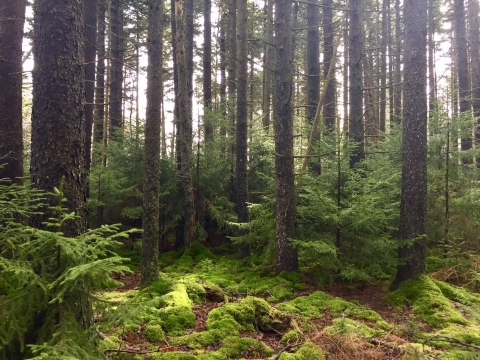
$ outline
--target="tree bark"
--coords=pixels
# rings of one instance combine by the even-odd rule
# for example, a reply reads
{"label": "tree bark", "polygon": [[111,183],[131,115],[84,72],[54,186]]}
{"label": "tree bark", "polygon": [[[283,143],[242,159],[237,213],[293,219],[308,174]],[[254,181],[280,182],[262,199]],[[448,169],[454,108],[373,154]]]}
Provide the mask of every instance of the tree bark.
{"label": "tree bark", "polygon": [[273,44],[273,0],[265,0],[265,34],[266,42],[264,46],[263,89],[262,114],[262,124],[264,128],[268,129],[270,125],[271,109],[272,79],[272,75],[274,64],[274,56],[272,44]]}
{"label": "tree bark", "polygon": [[203,61],[203,95],[205,138],[207,140],[211,140],[213,133],[213,129],[208,120],[208,112],[211,111],[212,93],[212,89],[211,70],[212,72],[211,57],[212,46],[211,41],[211,0],[204,0],[204,38]]}
{"label": "tree bark", "polygon": [[350,167],[352,168],[364,158],[364,127],[363,104],[363,89],[362,64],[364,36],[363,7],[363,0],[350,0],[350,25],[349,48],[349,79],[350,109],[349,116],[350,124],[349,131],[350,139],[356,143],[356,148],[351,152],[350,159]]}
{"label": "tree bark", "polygon": [[291,62],[292,46],[292,2],[288,0],[277,0],[275,12],[275,72],[274,83],[275,87],[274,100],[275,144],[276,195],[276,242],[277,260],[276,269],[277,273],[284,271],[298,271],[298,252],[288,241],[295,236],[295,198],[294,175],[293,140],[293,129],[292,66]]}
{"label": "tree bark", "polygon": [[392,119],[394,123],[400,124],[401,120],[402,106],[402,76],[401,67],[402,61],[401,46],[402,40],[401,21],[401,17],[400,0],[396,0],[395,5],[395,68],[393,101],[394,103],[394,118]]}
{"label": "tree bark", "polygon": [[379,131],[385,132],[386,128],[386,124],[387,88],[387,51],[389,36],[389,28],[388,13],[390,9],[390,0],[383,0],[382,5],[382,25],[381,48],[381,54],[380,85],[380,102],[379,125]]}
{"label": "tree bark", "polygon": [[[318,5],[318,0],[313,0],[312,2],[307,4],[307,59],[307,101],[306,114],[307,122],[311,125],[314,119],[319,100],[320,70],[320,41],[319,37],[320,9]],[[324,37],[327,37],[325,26],[324,23]],[[324,58],[327,58],[327,53],[325,51]],[[325,67],[326,63],[327,59],[325,59]]]}
{"label": "tree bark", "polygon": [[[478,0],[469,0],[468,6],[469,18],[470,40],[471,71],[472,85],[472,104],[474,117],[477,119],[477,126],[475,130],[475,142],[477,149],[480,144],[480,32],[479,9],[479,5]],[[477,167],[480,167],[480,158],[476,158]]]}
{"label": "tree bark", "polygon": [[[399,232],[401,241],[398,253],[399,259],[402,263],[398,266],[396,276],[392,284],[392,289],[397,288],[400,283],[415,276],[426,272],[426,242],[427,178],[427,96],[426,86],[427,60],[426,54],[427,44],[427,1],[405,0],[404,14],[405,22],[405,44],[404,95],[402,158],[402,174],[401,197],[400,225]],[[406,241],[415,243],[406,244]]]}
{"label": "tree bark", "polygon": [[111,0],[111,37],[110,41],[111,61],[111,67],[109,109],[109,119],[110,123],[109,132],[110,139],[116,140],[118,138],[116,134],[123,126],[122,112],[123,104],[123,86],[124,46],[124,15],[123,17],[124,6],[122,0]]}
{"label": "tree bark", "polygon": [[177,97],[178,101],[179,127],[179,133],[178,140],[180,159],[180,175],[184,199],[184,206],[183,247],[189,247],[194,239],[195,214],[194,199],[191,170],[192,126],[192,116],[189,98],[189,72],[187,62],[187,49],[188,45],[186,37],[187,33],[187,22],[186,11],[183,0],[175,0],[176,41],[176,55],[178,82],[178,92]]}
{"label": "tree bark", "polygon": [[103,142],[103,127],[105,112],[105,78],[106,68],[105,64],[106,56],[106,49],[105,45],[106,35],[106,13],[107,11],[106,0],[98,0],[98,14],[97,19],[98,23],[97,28],[97,62],[98,60],[97,68],[95,98],[95,116],[93,136],[94,145]]}
{"label": "tree bark", "polygon": [[86,169],[89,173],[91,162],[92,130],[94,118],[95,79],[96,42],[97,22],[97,0],[84,0],[85,24],[85,102],[85,132],[86,136],[85,147]]}
{"label": "tree bark", "polygon": [[435,32],[435,16],[434,12],[435,6],[435,0],[429,0],[428,17],[428,67],[429,95],[429,118],[433,118],[433,112],[435,108],[436,104],[436,97],[435,64],[435,42],[434,38]]}
{"label": "tree bark", "polygon": [[162,25],[163,9],[162,0],[149,0],[148,23],[148,39],[147,46],[148,56],[147,79],[147,104],[145,130],[145,146],[143,192],[143,214],[142,219],[143,231],[141,277],[141,285],[145,286],[155,281],[158,277],[159,226],[160,163],[161,111],[161,99],[159,95],[162,89],[162,53],[163,29]]}
{"label": "tree bark", "polygon": [[[324,4],[323,13],[324,47],[324,64],[323,71],[324,79],[326,79],[330,68],[330,64],[333,60],[334,48],[334,38],[333,15],[333,0],[323,0],[323,6]],[[326,83],[327,89],[325,98],[324,117],[327,131],[330,132],[335,128],[336,124],[336,84],[335,77]]]}
{"label": "tree bark", "polygon": [[0,19],[0,140],[0,165],[5,164],[5,166],[0,168],[0,179],[8,178],[17,183],[21,183],[23,174],[23,149],[22,126],[22,49],[23,31],[25,19],[26,0],[10,1],[12,0],[0,0],[1,16],[5,19]]}

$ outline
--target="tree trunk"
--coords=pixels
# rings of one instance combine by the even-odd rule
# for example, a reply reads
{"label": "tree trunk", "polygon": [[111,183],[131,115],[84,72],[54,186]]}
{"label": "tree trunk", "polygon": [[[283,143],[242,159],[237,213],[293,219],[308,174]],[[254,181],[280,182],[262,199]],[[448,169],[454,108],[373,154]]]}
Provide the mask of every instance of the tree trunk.
{"label": "tree trunk", "polygon": [[3,167],[0,167],[0,179],[7,178],[12,179],[14,182],[21,183],[23,174],[23,149],[22,126],[22,50],[23,30],[25,19],[26,0],[19,0],[15,1],[7,0],[0,0],[1,17],[0,22],[0,139],[0,165],[7,164]]}
{"label": "tree trunk", "polygon": [[107,11],[106,0],[98,0],[98,18],[97,16],[98,23],[97,30],[98,28],[97,37],[97,62],[98,60],[97,69],[96,83],[95,96],[95,117],[93,137],[93,142],[96,144],[101,143],[103,139],[103,127],[105,111],[105,75],[106,69],[105,65],[106,51],[105,43],[106,37],[106,13]]}
{"label": "tree trunk", "polygon": [[435,42],[434,38],[435,32],[435,16],[434,12],[435,6],[435,0],[429,0],[428,17],[428,67],[429,95],[429,118],[432,118],[434,110],[436,106],[436,94],[435,87],[436,89],[435,76]]}
{"label": "tree trunk", "polygon": [[363,0],[351,0],[350,5],[351,9],[350,14],[349,58],[349,80],[350,86],[349,90],[350,98],[350,109],[349,116],[350,124],[349,131],[350,139],[356,143],[356,148],[351,152],[350,159],[350,167],[352,168],[364,158],[364,143],[363,98],[362,61],[363,54],[364,32],[363,28],[364,24],[363,19]]}
{"label": "tree trunk", "polygon": [[[320,70],[320,48],[319,29],[320,15],[319,11],[318,0],[313,0],[312,2],[307,4],[307,55],[307,101],[306,114],[307,122],[311,125],[314,119],[319,100]],[[324,23],[324,32],[326,31]],[[326,51],[324,57],[327,57]],[[325,62],[325,66],[327,66],[326,61]],[[325,37],[327,37],[325,32]]]}
{"label": "tree trunk", "polygon": [[149,0],[148,23],[148,39],[147,46],[148,56],[147,79],[147,105],[145,129],[145,145],[143,191],[143,212],[142,220],[143,229],[142,250],[141,285],[145,286],[155,281],[158,277],[159,226],[160,162],[160,154],[161,100],[160,96],[162,84],[162,46],[163,36],[162,25],[163,9],[162,0]]}
{"label": "tree trunk", "polygon": [[109,112],[110,119],[109,117],[110,124],[109,133],[110,139],[117,139],[116,133],[123,127],[122,113],[123,103],[123,76],[124,54],[124,21],[123,12],[124,6],[122,0],[111,0],[111,36],[110,41],[111,63],[110,93]]}
{"label": "tree trunk", "polygon": [[402,80],[401,63],[402,65],[401,50],[402,37],[401,26],[401,17],[400,0],[396,0],[395,5],[395,61],[394,92],[393,96],[394,108],[394,118],[392,119],[394,123],[400,124],[401,120],[402,104]]}
{"label": "tree trunk", "polygon": [[[400,283],[415,276],[426,272],[426,242],[427,178],[427,94],[426,87],[427,59],[426,55],[427,43],[427,1],[405,0],[404,14],[405,22],[405,44],[404,95],[402,157],[402,175],[400,225],[399,232],[401,240],[401,245],[398,251],[399,260],[403,263],[398,266],[396,277],[392,284],[392,289],[397,288]],[[404,243],[414,241],[413,245]]]}
{"label": "tree trunk", "polygon": [[[455,33],[456,37],[457,58],[458,60],[457,67],[460,107],[460,114],[461,114],[471,111],[470,94],[470,86],[468,62],[468,56],[466,32],[466,27],[465,23],[466,21],[464,4],[464,0],[454,0]],[[461,146],[462,151],[468,150],[472,148],[472,140],[471,135],[462,135]]]}
{"label": "tree trunk", "polygon": [[265,34],[266,42],[264,46],[264,55],[263,78],[263,82],[262,119],[262,126],[267,129],[270,125],[271,110],[272,76],[274,64],[273,35],[273,0],[265,0]]}
{"label": "tree trunk", "polygon": [[[238,0],[238,16],[237,39],[238,50],[237,85],[236,130],[236,206],[237,218],[239,223],[244,223],[248,222],[248,211],[247,206],[248,196],[247,173],[247,122],[248,117],[247,106],[247,56],[247,23],[248,19],[247,4],[247,0]],[[244,258],[250,255],[250,244],[240,244],[239,249],[239,258]]]}
{"label": "tree trunk", "polygon": [[275,71],[274,82],[275,87],[274,98],[275,149],[276,189],[276,229],[277,273],[284,271],[298,271],[298,252],[288,241],[295,236],[295,199],[294,176],[293,141],[292,66],[291,62],[292,20],[292,3],[288,0],[277,0],[275,12],[275,68],[279,71]]}
{"label": "tree trunk", "polygon": [[387,89],[387,51],[389,36],[389,28],[388,13],[390,9],[390,0],[383,0],[382,5],[382,24],[381,47],[381,59],[380,80],[380,102],[379,125],[379,130],[385,133],[386,127],[386,117],[387,95],[386,97]]}
{"label": "tree trunk", "polygon": [[97,13],[97,0],[84,0],[85,22],[85,102],[85,132],[86,136],[85,147],[86,169],[89,173],[91,162],[92,129],[94,118],[94,106],[95,84],[95,72],[96,50]]}
{"label": "tree trunk", "polygon": [[348,48],[349,42],[349,25],[350,13],[349,8],[350,4],[350,0],[346,0],[346,10],[344,14],[343,35],[344,40],[343,75],[343,106],[344,116],[343,131],[346,137],[349,132],[349,70],[350,66],[349,61],[349,52]]}
{"label": "tree trunk", "polygon": [[372,145],[375,141],[375,139],[378,135],[377,116],[375,96],[375,92],[374,89],[375,85],[373,80],[372,71],[372,65],[373,61],[369,61],[369,55],[365,54],[363,56],[363,68],[364,84],[365,88],[364,93],[364,130],[365,134],[368,138],[365,145]]}
{"label": "tree trunk", "polygon": [[177,96],[179,107],[178,105],[179,125],[179,133],[178,140],[180,159],[180,176],[184,198],[184,215],[183,238],[183,247],[189,247],[194,239],[195,214],[194,199],[191,170],[192,128],[192,116],[189,98],[189,72],[187,63],[187,48],[188,44],[186,39],[187,29],[186,11],[183,0],[175,0],[176,41],[176,55],[178,82],[178,92]]}
{"label": "tree trunk", "polygon": [[[474,115],[477,120],[477,126],[475,130],[475,142],[477,149],[480,144],[480,32],[479,9],[478,0],[469,0],[468,6],[469,18],[470,40],[471,71],[472,85],[472,102]],[[476,161],[478,167],[480,167],[480,156]]]}
{"label": "tree trunk", "polygon": [[[333,9],[333,0],[323,0],[323,19],[324,41],[324,68],[323,66],[324,79],[326,79],[330,68],[330,63],[333,61],[334,45]],[[336,83],[335,77],[326,83],[327,89],[325,98],[324,117],[327,131],[332,131],[336,125]]]}
{"label": "tree trunk", "polygon": [[[211,53],[212,49],[211,38],[211,0],[204,0],[204,39],[203,62],[203,90],[204,122],[209,111],[211,111],[212,89],[211,70],[212,72],[211,59]],[[205,124],[205,138],[210,140],[213,135],[213,129],[211,125],[207,121]]]}

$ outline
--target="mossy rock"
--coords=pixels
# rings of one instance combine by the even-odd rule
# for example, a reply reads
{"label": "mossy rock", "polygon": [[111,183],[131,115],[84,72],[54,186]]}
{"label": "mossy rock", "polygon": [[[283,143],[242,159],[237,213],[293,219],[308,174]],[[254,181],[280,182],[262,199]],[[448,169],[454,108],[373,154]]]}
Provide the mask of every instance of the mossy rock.
{"label": "mossy rock", "polygon": [[213,346],[217,342],[218,342],[226,337],[224,336],[231,335],[221,330],[217,329],[214,329],[205,331],[177,337],[170,338],[169,344],[174,345],[186,345],[192,349],[203,349],[209,346]]}
{"label": "mossy rock", "polygon": [[174,351],[176,352],[159,353],[155,353],[151,354],[151,360],[197,360],[197,358],[195,355],[187,354],[183,352]]}
{"label": "mossy rock", "polygon": [[339,314],[347,309],[358,307],[358,306],[342,299],[331,296],[321,291],[317,291],[307,296],[300,296],[289,302],[279,304],[275,307],[283,312],[296,314],[304,316],[308,318],[315,317],[319,317],[323,316],[324,310],[327,309],[334,315]]}
{"label": "mossy rock", "polygon": [[265,300],[250,296],[237,303],[232,303],[226,304],[221,307],[215,309],[210,312],[206,324],[208,328],[213,328],[215,322],[226,319],[232,319],[239,324],[242,330],[255,330],[285,332],[290,328],[291,318],[290,316],[270,306]]}
{"label": "mossy rock", "polygon": [[[232,359],[255,358],[266,358],[275,352],[269,347],[262,342],[255,339],[249,338],[240,338],[236,336],[230,336],[223,339],[223,344],[220,349],[212,354],[214,357],[221,359]],[[203,360],[208,358],[200,356],[199,354],[198,358]]]}
{"label": "mossy rock", "polygon": [[286,353],[282,353],[278,360],[324,360],[325,358],[322,350],[317,346],[310,342],[306,342],[295,354]]}
{"label": "mossy rock", "polygon": [[298,342],[304,338],[303,334],[302,334],[297,330],[291,330],[289,331],[283,335],[280,341],[281,343],[285,343],[290,344]]}
{"label": "mossy rock", "polygon": [[191,308],[184,306],[180,306],[167,309],[161,312],[161,320],[163,320],[162,326],[167,334],[172,336],[184,334],[187,329],[192,329],[195,324],[196,317]]}
{"label": "mossy rock", "polygon": [[128,353],[122,352],[118,352],[116,353],[112,353],[111,356],[112,360],[143,360],[143,356],[139,354]]}
{"label": "mossy rock", "polygon": [[404,282],[400,285],[399,289],[387,295],[384,299],[388,302],[398,306],[407,305],[411,304],[415,315],[427,322],[430,326],[440,329],[445,328],[452,324],[461,324],[465,325],[470,322],[455,308],[450,299],[446,297],[435,281],[424,275],[421,275]]}
{"label": "mossy rock", "polygon": [[150,342],[164,342],[165,338],[163,330],[161,326],[160,325],[152,324],[148,324],[144,330],[144,338]]}
{"label": "mossy rock", "polygon": [[342,317],[333,320],[333,324],[324,328],[324,332],[328,334],[354,334],[369,338],[382,335],[385,332],[372,329],[367,325],[361,322],[351,319]]}

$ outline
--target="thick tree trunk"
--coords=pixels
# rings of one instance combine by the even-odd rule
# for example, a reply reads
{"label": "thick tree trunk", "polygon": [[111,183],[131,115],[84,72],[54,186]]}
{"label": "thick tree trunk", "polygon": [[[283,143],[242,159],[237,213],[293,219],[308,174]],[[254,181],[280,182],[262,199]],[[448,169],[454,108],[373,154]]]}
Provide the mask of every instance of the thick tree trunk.
{"label": "thick tree trunk", "polygon": [[109,102],[109,120],[110,124],[109,133],[110,139],[117,139],[116,133],[123,127],[122,111],[123,105],[123,86],[124,44],[124,15],[123,17],[124,6],[122,0],[111,0],[111,40],[110,38],[111,64],[110,93]]}
{"label": "thick tree trunk", "polygon": [[435,16],[434,12],[435,6],[435,0],[429,0],[428,15],[428,67],[429,95],[429,118],[432,118],[433,114],[436,104],[436,96],[435,63],[435,42],[434,38],[435,30]]}
{"label": "thick tree trunk", "polygon": [[390,9],[390,0],[383,0],[382,5],[382,27],[381,46],[380,87],[380,98],[379,129],[380,131],[385,132],[386,128],[386,121],[387,91],[387,51],[389,36],[389,28],[388,13]]}
{"label": "thick tree trunk", "polygon": [[141,285],[145,286],[155,281],[158,277],[159,226],[160,162],[160,152],[161,100],[160,96],[162,84],[162,21],[163,13],[162,0],[149,0],[148,23],[148,40],[147,45],[148,57],[147,80],[147,105],[145,129],[145,146],[143,192],[143,231],[141,277]]}
{"label": "thick tree trunk", "polygon": [[394,118],[392,119],[394,123],[400,124],[401,120],[402,106],[402,77],[401,66],[402,62],[401,53],[402,33],[401,28],[401,17],[400,0],[396,0],[395,5],[395,71],[393,92],[394,112]]}
{"label": "thick tree trunk", "polygon": [[[237,84],[236,129],[236,204],[237,219],[239,223],[244,223],[248,222],[248,211],[247,206],[248,196],[247,173],[247,119],[248,115],[247,108],[247,34],[247,23],[248,19],[247,6],[247,0],[237,0],[238,10],[238,18],[237,37],[238,53]],[[250,255],[250,244],[240,244],[239,249],[239,258],[244,258]]]}
{"label": "thick tree trunk", "polygon": [[[324,4],[323,13],[324,47],[324,68],[323,66],[324,79],[326,79],[330,68],[330,63],[333,61],[334,47],[333,6],[333,0],[323,0],[323,6]],[[327,131],[332,131],[336,125],[336,83],[335,77],[326,83],[327,89],[325,98],[324,117]]]}
{"label": "thick tree trunk", "polygon": [[95,116],[93,138],[93,142],[96,144],[101,143],[103,139],[103,127],[105,111],[105,77],[106,69],[105,65],[106,51],[105,43],[106,37],[106,13],[107,11],[106,0],[98,0],[98,14],[97,18],[98,22],[97,30],[97,62],[98,60],[97,69],[95,97]]}
{"label": "thick tree trunk", "polygon": [[364,127],[363,104],[363,89],[362,64],[364,36],[363,7],[363,0],[350,0],[350,25],[349,48],[349,81],[350,107],[349,118],[350,122],[349,131],[350,139],[356,143],[356,147],[352,152],[350,158],[350,167],[352,168],[364,158]]}
{"label": "thick tree trunk", "polygon": [[[475,130],[475,144],[477,148],[480,144],[480,32],[479,9],[479,5],[478,0],[469,0],[468,6],[469,18],[470,40],[471,73],[472,85],[472,103],[474,116],[477,118],[477,126]],[[476,159],[477,167],[480,167],[480,158]]]}
{"label": "thick tree trunk", "polygon": [[[466,27],[465,23],[466,21],[464,4],[464,0],[454,0],[455,33],[456,37],[457,58],[458,60],[457,64],[458,84],[459,89],[460,111],[461,114],[465,113],[471,110],[470,93],[470,87],[467,44],[466,31]],[[471,135],[463,135],[461,142],[461,147],[462,151],[468,150],[472,148],[472,140]]]}
{"label": "thick tree trunk", "polygon": [[180,160],[180,176],[184,198],[184,215],[183,238],[183,247],[190,246],[194,239],[195,214],[194,199],[191,170],[192,126],[192,116],[189,98],[189,75],[187,61],[187,41],[186,37],[187,31],[187,18],[183,0],[175,0],[176,41],[176,55],[178,82],[178,94],[177,92],[179,123],[179,132],[178,141]]}
{"label": "thick tree trunk", "polygon": [[363,68],[364,94],[364,129],[365,135],[368,139],[365,141],[366,145],[370,145],[374,143],[376,138],[378,135],[378,130],[377,111],[375,97],[375,92],[374,90],[375,86],[372,74],[372,65],[373,61],[370,60],[368,55],[364,53],[363,58]]}
{"label": "thick tree trunk", "polygon": [[[398,253],[399,259],[402,263],[398,266],[396,277],[392,284],[393,289],[397,288],[400,283],[426,271],[426,243],[427,179],[427,96],[426,86],[427,60],[426,54],[427,46],[427,1],[405,0],[405,70],[403,125],[401,205],[399,234],[402,241]],[[414,240],[414,244],[404,244]]]}
{"label": "thick tree trunk", "polygon": [[292,66],[291,62],[292,44],[292,3],[288,0],[277,0],[275,12],[275,66],[276,70],[274,78],[275,91],[274,96],[275,153],[276,187],[276,229],[277,273],[284,271],[298,271],[298,253],[288,240],[295,237],[295,198],[294,175],[293,140],[293,129]]}
{"label": "thick tree trunk", "polygon": [[346,0],[346,10],[344,13],[343,36],[344,40],[343,73],[343,107],[344,115],[343,132],[346,137],[349,132],[349,70],[350,66],[349,61],[349,52],[348,48],[349,42],[349,25],[350,13],[349,8],[350,4],[350,0]]}
{"label": "thick tree trunk", "polygon": [[212,48],[211,39],[211,0],[204,0],[204,38],[203,61],[203,100],[204,112],[205,140],[211,140],[213,133],[213,129],[211,125],[205,119],[207,118],[206,116],[211,109],[212,93],[212,86],[211,73],[212,69],[211,62],[211,52]]}
{"label": "thick tree trunk", "polygon": [[95,82],[96,43],[97,21],[97,0],[84,0],[85,22],[85,102],[85,132],[86,136],[85,147],[86,170],[89,172],[91,163],[92,129],[94,118],[94,106]]}
{"label": "thick tree trunk", "polygon": [[[306,59],[307,65],[307,101],[306,114],[307,122],[311,125],[314,119],[319,100],[320,93],[319,89],[320,81],[320,43],[319,34],[320,10],[318,4],[318,0],[315,0],[307,4],[307,55]],[[324,23],[324,32],[326,31]],[[326,51],[324,57],[327,57]],[[325,62],[325,66],[327,66],[326,61]],[[327,37],[325,33],[324,37]]]}
{"label": "thick tree trunk", "polygon": [[[219,40],[220,62],[219,66],[220,68],[220,87],[219,91],[220,95],[220,112],[225,119],[227,107],[226,106],[227,82],[226,78],[227,68],[227,62],[226,35],[227,31],[226,28],[228,23],[226,18],[227,18],[226,12],[222,9],[220,21],[220,42]],[[222,124],[220,131],[221,135],[225,137],[226,131],[225,126]]]}
{"label": "thick tree trunk", "polygon": [[1,11],[0,20],[0,137],[0,165],[7,164],[3,167],[0,167],[0,179],[7,178],[12,179],[14,182],[21,183],[23,174],[23,150],[22,127],[22,52],[23,30],[25,19],[26,0],[19,0],[15,1],[7,0],[0,0],[0,7]]}
{"label": "thick tree trunk", "polygon": [[264,56],[263,79],[263,83],[262,122],[263,127],[267,129],[270,125],[271,102],[272,86],[272,76],[274,64],[273,35],[273,0],[265,0],[265,34],[266,42],[264,46]]}

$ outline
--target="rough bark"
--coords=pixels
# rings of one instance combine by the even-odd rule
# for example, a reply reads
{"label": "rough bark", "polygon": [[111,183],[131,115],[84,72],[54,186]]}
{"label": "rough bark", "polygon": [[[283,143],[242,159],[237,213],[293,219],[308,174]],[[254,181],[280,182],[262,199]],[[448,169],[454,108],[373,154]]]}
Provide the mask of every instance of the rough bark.
{"label": "rough bark", "polygon": [[378,134],[378,127],[376,103],[375,94],[374,90],[375,86],[372,74],[372,65],[373,61],[370,59],[372,55],[368,56],[367,54],[363,54],[363,70],[364,94],[364,132],[367,139],[365,142],[367,145],[371,145],[375,140],[375,139]]}
{"label": "rough bark", "polygon": [[85,156],[87,173],[90,169],[91,159],[92,131],[94,116],[94,106],[95,84],[95,71],[96,49],[97,14],[97,0],[84,0],[85,24],[85,102],[85,132],[86,136],[85,147]]}
{"label": "rough bark", "polygon": [[[220,96],[220,111],[223,117],[227,116],[226,115],[226,88],[227,90],[226,73],[227,64],[226,55],[226,36],[227,18],[226,13],[223,8],[222,11],[220,21],[220,42],[219,40],[220,62],[219,66],[220,68],[220,90],[219,88]],[[223,124],[220,130],[220,132],[223,137],[226,133],[225,126]]]}
{"label": "rough bark", "polygon": [[179,133],[178,140],[180,160],[180,176],[184,199],[183,247],[187,247],[194,241],[195,212],[191,168],[192,128],[192,115],[189,98],[189,75],[187,61],[187,22],[186,11],[183,0],[175,0],[176,43],[176,54],[178,85],[178,91],[177,96],[179,107],[178,105],[179,125]]}
{"label": "rough bark", "polygon": [[352,152],[350,158],[350,167],[352,168],[364,158],[364,144],[363,99],[363,89],[362,64],[364,36],[363,9],[363,0],[350,0],[350,20],[349,49],[349,90],[350,104],[349,119],[350,123],[349,130],[350,139],[356,143],[356,147]]}
{"label": "rough bark", "polygon": [[93,137],[93,142],[98,144],[102,142],[103,138],[103,128],[105,109],[105,77],[106,69],[105,65],[106,51],[105,45],[106,35],[106,10],[107,12],[106,0],[98,0],[98,14],[97,18],[98,22],[97,29],[97,69],[95,95],[95,115]]}
{"label": "rough bark", "polygon": [[403,263],[398,266],[396,276],[391,288],[397,288],[400,283],[426,271],[426,243],[427,179],[427,94],[426,87],[427,59],[426,55],[427,47],[427,1],[406,0],[404,9],[405,27],[405,69],[403,125],[401,202],[400,223],[399,231],[401,242],[398,252],[399,260]]}
{"label": "rough bark", "polygon": [[191,110],[193,107],[193,84],[194,62],[194,0],[184,0],[184,4],[186,20],[186,56],[188,76],[188,96]]}
{"label": "rough bark", "polygon": [[435,65],[435,42],[434,38],[435,30],[435,17],[434,12],[435,4],[435,0],[429,0],[428,15],[428,67],[429,95],[429,117],[432,118],[436,102],[436,96]]}
{"label": "rough bark", "polygon": [[[477,126],[475,130],[475,143],[478,148],[480,141],[480,32],[479,9],[479,5],[478,0],[469,0],[468,6],[469,18],[470,40],[471,71],[472,87],[472,101],[473,113],[477,121]],[[476,159],[477,167],[480,167],[480,158]]]}
{"label": "rough bark", "polygon": [[[320,48],[319,29],[320,15],[319,11],[318,0],[315,0],[307,4],[307,59],[306,57],[307,64],[307,101],[306,114],[307,122],[311,125],[314,119],[319,100],[320,62]],[[324,32],[326,31],[324,23]],[[323,0],[327,2],[330,0]]]}
{"label": "rough bark", "polygon": [[350,11],[349,13],[350,0],[346,0],[346,9],[344,13],[343,34],[344,45],[343,68],[343,109],[344,113],[343,126],[343,133],[346,135],[349,131],[349,66],[349,52],[348,48],[349,40],[349,27]]}
{"label": "rough bark", "polygon": [[[323,71],[324,79],[326,79],[330,68],[330,63],[333,61],[334,45],[333,9],[333,0],[323,0],[323,14],[324,46],[324,62]],[[336,82],[334,77],[326,84],[327,88],[325,98],[324,117],[327,131],[331,131],[335,128],[336,122]]]}
{"label": "rough bark", "polygon": [[292,2],[288,0],[276,0],[275,19],[275,69],[274,84],[275,88],[274,97],[275,157],[276,187],[276,242],[277,260],[276,269],[278,273],[282,271],[298,271],[298,251],[290,244],[289,239],[295,236],[295,198],[294,175],[293,140],[292,67],[291,61],[292,21]]}
{"label": "rough bark", "polygon": [[[465,21],[466,23],[464,0],[454,0],[455,33],[456,37],[457,59],[458,60],[457,67],[460,108],[460,115],[471,110],[470,95],[470,82],[469,78],[468,55],[466,32],[466,28]],[[461,142],[461,147],[462,151],[468,150],[472,148],[472,140],[471,135],[463,135]]]}
{"label": "rough bark", "polygon": [[[211,110],[212,92],[212,86],[211,71],[212,73],[211,56],[212,47],[211,38],[211,0],[204,0],[204,35],[203,58],[203,95],[204,117]],[[207,122],[205,125],[205,138],[210,140],[213,134],[213,129],[211,125]]]}
{"label": "rough bark", "polygon": [[395,5],[395,71],[393,91],[394,113],[394,118],[391,120],[395,123],[400,124],[401,120],[402,104],[402,77],[401,66],[402,62],[401,53],[402,33],[401,28],[401,17],[400,0],[396,0]]}
{"label": "rough bark", "polygon": [[162,0],[148,0],[148,33],[147,46],[148,56],[147,79],[147,104],[145,130],[145,144],[143,188],[143,211],[142,222],[143,230],[141,276],[141,285],[145,286],[155,281],[158,277],[159,226],[160,163],[161,111],[161,100],[160,96],[162,84],[162,21],[163,12]]}
{"label": "rough bark", "polygon": [[22,182],[21,178],[23,175],[23,150],[22,127],[22,50],[23,30],[25,18],[26,0],[10,1],[12,0],[0,0],[0,4],[1,16],[5,19],[0,19],[0,140],[0,165],[5,164],[5,166],[0,168],[0,179],[8,178],[18,183]]}
{"label": "rough bark", "polygon": [[111,64],[110,91],[109,104],[109,135],[111,139],[117,139],[116,133],[123,127],[122,121],[123,95],[123,86],[124,44],[124,18],[123,14],[124,10],[123,0],[111,0],[111,40],[110,38]]}
{"label": "rough bark", "polygon": [[380,86],[380,101],[379,124],[379,130],[385,133],[386,127],[386,117],[387,95],[387,54],[389,27],[388,14],[390,7],[390,0],[383,0],[382,5],[382,26],[381,45]]}
{"label": "rough bark", "polygon": [[[236,33],[237,21],[237,17],[236,13],[237,7],[237,0],[230,0],[229,5],[228,12],[229,24],[228,47],[228,94],[230,106],[234,106],[236,91],[237,60],[237,37]],[[232,122],[236,121],[235,120],[234,111],[232,111]]]}
{"label": "rough bark", "polygon": [[264,56],[263,79],[263,83],[262,122],[263,127],[267,129],[270,125],[271,109],[272,81],[272,76],[274,64],[273,39],[273,0],[265,0],[265,34],[266,42],[264,46]]}

